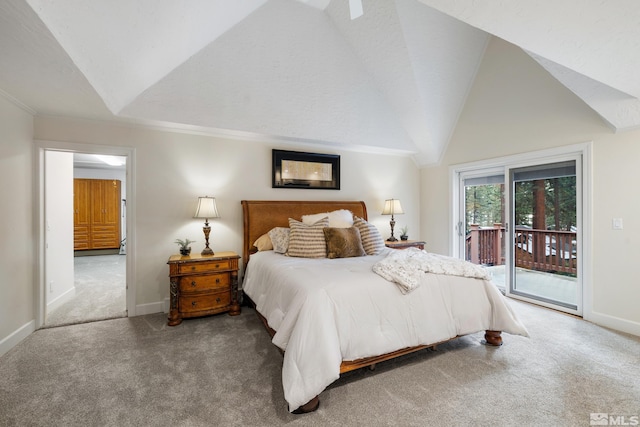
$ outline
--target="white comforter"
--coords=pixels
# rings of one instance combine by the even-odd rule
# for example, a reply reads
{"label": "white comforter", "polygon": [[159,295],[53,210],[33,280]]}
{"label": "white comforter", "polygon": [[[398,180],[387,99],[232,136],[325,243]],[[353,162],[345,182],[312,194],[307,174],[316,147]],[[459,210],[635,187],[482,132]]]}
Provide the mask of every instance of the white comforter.
{"label": "white comforter", "polygon": [[285,351],[282,376],[285,397],[291,411],[308,402],[339,377],[341,360],[353,360],[387,353],[408,347],[438,343],[457,336],[487,330],[497,330],[513,334],[528,336],[527,332],[494,284],[487,280],[436,274],[424,274],[421,283],[411,293],[403,294],[395,284],[372,272],[372,266],[386,256],[392,249],[387,249],[381,255],[339,259],[307,259],[288,257],[269,251],[252,254],[242,289],[256,304],[256,308],[267,320],[270,327],[276,331],[272,342]]}

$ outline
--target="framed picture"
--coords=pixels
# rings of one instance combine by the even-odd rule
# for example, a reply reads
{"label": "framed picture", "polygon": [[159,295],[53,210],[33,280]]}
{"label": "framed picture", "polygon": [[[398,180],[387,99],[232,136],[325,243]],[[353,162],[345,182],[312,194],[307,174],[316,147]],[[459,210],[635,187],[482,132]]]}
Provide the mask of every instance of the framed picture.
{"label": "framed picture", "polygon": [[340,190],[340,155],[310,153],[272,149],[272,188],[292,188],[315,189],[329,189]]}

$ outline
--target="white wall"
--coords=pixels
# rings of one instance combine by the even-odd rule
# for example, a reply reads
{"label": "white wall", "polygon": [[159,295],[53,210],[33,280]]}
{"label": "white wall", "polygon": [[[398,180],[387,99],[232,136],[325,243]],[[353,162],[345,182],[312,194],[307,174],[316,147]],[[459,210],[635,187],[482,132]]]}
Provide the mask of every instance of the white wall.
{"label": "white wall", "polygon": [[369,217],[385,236],[389,234],[389,218],[380,215],[386,198],[400,198],[406,214],[397,217],[397,227],[407,224],[416,238],[420,235],[419,222],[419,171],[410,158],[332,150],[320,151],[341,154],[341,190],[271,189],[271,148],[313,151],[308,146],[302,147],[236,140],[228,140],[206,136],[145,129],[102,122],[45,117],[35,119],[35,139],[131,147],[135,149],[135,183],[129,182],[134,192],[136,208],[134,221],[136,229],[135,264],[136,305],[159,304],[168,296],[168,268],[166,264],[169,256],[177,252],[176,238],[189,238],[197,241],[192,247],[195,252],[204,248],[203,221],[193,219],[198,196],[208,195],[216,197],[221,218],[211,222],[210,245],[214,251],[232,250],[242,254],[242,214],[240,201],[244,199],[311,200],[363,200],[367,203]]}
{"label": "white wall", "polygon": [[[441,164],[421,171],[422,232],[432,250],[446,255],[449,251],[450,229],[442,224],[449,224],[450,212],[449,180],[448,171],[451,165],[579,143],[593,141],[592,224],[585,224],[592,230],[592,247],[584,248],[591,253],[592,266],[585,266],[592,279],[592,313],[585,313],[586,318],[611,327],[640,335],[640,310],[636,307],[640,297],[640,285],[634,267],[640,256],[638,211],[640,213],[640,199],[632,191],[639,178],[637,162],[640,157],[640,131],[614,134],[595,113],[570,91],[560,84],[520,49],[497,38],[492,38],[455,132]],[[624,230],[612,231],[611,221],[614,217],[624,219]]]}
{"label": "white wall", "polygon": [[29,114],[0,96],[0,175],[3,181],[0,190],[0,266],[0,356],[32,331],[34,327],[34,288],[33,284],[35,257],[35,238],[33,230],[33,162],[32,153],[33,117]]}
{"label": "white wall", "polygon": [[45,158],[45,257],[46,261],[45,272],[45,279],[46,289],[44,293],[47,313],[49,313],[75,296],[74,274],[73,223],[73,153],[54,151],[45,151]]}

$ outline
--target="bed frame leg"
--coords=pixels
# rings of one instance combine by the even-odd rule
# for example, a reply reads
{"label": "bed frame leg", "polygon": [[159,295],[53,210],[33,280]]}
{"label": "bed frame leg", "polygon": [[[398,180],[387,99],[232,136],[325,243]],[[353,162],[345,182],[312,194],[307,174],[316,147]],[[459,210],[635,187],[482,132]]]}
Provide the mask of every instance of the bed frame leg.
{"label": "bed frame leg", "polygon": [[485,335],[484,337],[487,345],[497,346],[501,346],[503,343],[501,335],[501,331],[495,331],[487,330],[485,331]]}
{"label": "bed frame leg", "polygon": [[292,412],[294,414],[302,414],[316,411],[318,408],[320,403],[319,398],[319,396],[315,396],[315,397],[305,404],[301,406]]}

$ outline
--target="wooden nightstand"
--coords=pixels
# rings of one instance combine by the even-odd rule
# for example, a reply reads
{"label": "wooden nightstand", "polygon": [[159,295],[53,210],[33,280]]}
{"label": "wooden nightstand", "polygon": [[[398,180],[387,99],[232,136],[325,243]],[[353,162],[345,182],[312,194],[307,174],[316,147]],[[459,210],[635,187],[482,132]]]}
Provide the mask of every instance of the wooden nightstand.
{"label": "wooden nightstand", "polygon": [[240,314],[241,309],[238,300],[238,262],[239,256],[234,252],[217,252],[213,255],[203,256],[199,254],[190,256],[174,255],[169,258],[168,262],[170,270],[170,310],[168,320],[168,326],[174,326],[180,324],[183,318],[197,317],[226,312],[233,316]]}
{"label": "wooden nightstand", "polygon": [[411,247],[415,247],[419,249],[424,250],[425,242],[423,241],[407,240],[405,241],[400,240],[393,242],[389,241],[385,241],[385,246],[395,249],[405,249]]}

